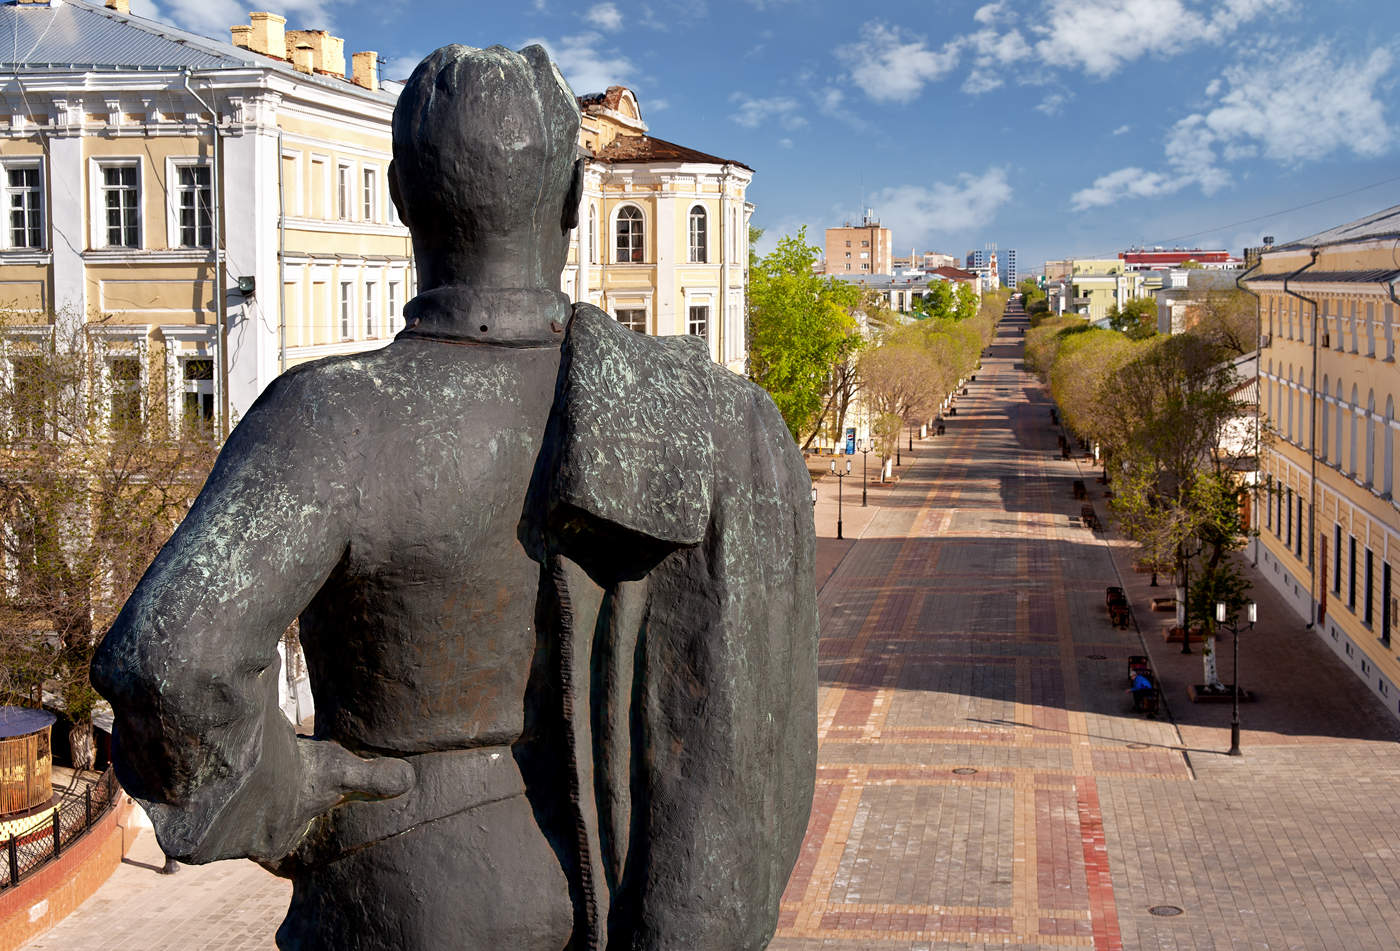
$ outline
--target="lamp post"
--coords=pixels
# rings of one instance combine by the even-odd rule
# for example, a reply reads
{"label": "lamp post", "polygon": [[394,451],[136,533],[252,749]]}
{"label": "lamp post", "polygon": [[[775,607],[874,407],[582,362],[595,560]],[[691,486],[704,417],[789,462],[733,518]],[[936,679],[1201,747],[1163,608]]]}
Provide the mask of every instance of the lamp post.
{"label": "lamp post", "polygon": [[[1231,617],[1229,629],[1231,630],[1233,643],[1232,697],[1231,745],[1228,755],[1237,756],[1242,755],[1240,745],[1239,700],[1240,689],[1238,663],[1238,640],[1239,630],[1237,617]],[[1216,602],[1216,620],[1218,625],[1223,626],[1226,620],[1228,607],[1225,602]],[[1252,629],[1257,619],[1257,605],[1250,601],[1246,606],[1248,626]]]}
{"label": "lamp post", "polygon": [[862,478],[863,476],[862,493],[862,508],[868,505],[868,481],[867,477],[868,467],[868,455],[872,448],[871,444],[872,440],[868,437],[860,443],[860,451],[863,457]]}
{"label": "lamp post", "polygon": [[836,460],[831,461],[830,470],[838,479],[838,505],[837,540],[843,539],[842,504],[842,484],[845,477],[851,470],[851,462],[847,458],[844,471],[838,467]]}

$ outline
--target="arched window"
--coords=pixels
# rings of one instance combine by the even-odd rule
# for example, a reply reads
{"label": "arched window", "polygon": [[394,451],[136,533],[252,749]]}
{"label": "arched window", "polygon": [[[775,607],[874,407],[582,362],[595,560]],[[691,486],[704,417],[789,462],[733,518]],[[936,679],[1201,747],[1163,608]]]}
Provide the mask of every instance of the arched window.
{"label": "arched window", "polygon": [[1385,360],[1395,360],[1395,323],[1396,317],[1394,305],[1387,302],[1384,307],[1385,321],[1384,329],[1385,349]]}
{"label": "arched window", "polygon": [[690,210],[688,218],[688,263],[707,263],[707,249],[708,245],[707,228],[707,215],[703,206],[695,205]]}
{"label": "arched window", "polygon": [[1366,325],[1367,347],[1367,356],[1375,357],[1375,318],[1376,310],[1373,302],[1367,302],[1366,307]]}
{"label": "arched window", "polygon": [[1268,334],[1271,340],[1275,332],[1274,320],[1275,302],[1271,297],[1268,304]]}
{"label": "arched window", "polygon": [[1272,360],[1269,360],[1263,382],[1265,401],[1266,424],[1274,427],[1275,412],[1274,414],[1275,399],[1274,401],[1276,383],[1273,374]]}
{"label": "arched window", "polygon": [[645,229],[642,210],[632,205],[625,205],[618,210],[616,222],[616,262],[621,263],[644,263]]}
{"label": "arched window", "polygon": [[1386,406],[1384,425],[1383,450],[1383,477],[1382,486],[1383,494],[1389,498],[1393,498],[1394,486],[1394,474],[1395,452],[1394,445],[1395,417],[1394,396],[1388,396]]}
{"label": "arched window", "polygon": [[1358,416],[1359,406],[1358,387],[1353,383],[1350,405],[1350,437],[1348,474],[1354,478],[1358,471],[1358,427],[1359,423]]}
{"label": "arched window", "polygon": [[590,202],[589,209],[588,231],[589,253],[588,259],[590,264],[598,264],[598,249],[597,206]]}
{"label": "arched window", "polygon": [[[1321,442],[1319,456],[1324,462],[1330,458],[1330,437],[1331,431],[1329,414],[1324,400],[1321,406]],[[1329,375],[1325,375],[1321,393],[1326,396],[1330,387]]]}
{"label": "arched window", "polygon": [[1339,379],[1336,384],[1334,412],[1335,432],[1335,452],[1332,462],[1339,470],[1342,464],[1344,429],[1344,410],[1345,404],[1343,394],[1343,382]]}
{"label": "arched window", "polygon": [[1365,442],[1364,482],[1367,487],[1374,485],[1375,469],[1374,465],[1375,445],[1375,403],[1374,390],[1368,392],[1366,414],[1364,422],[1366,435]]}
{"label": "arched window", "polygon": [[1290,365],[1284,381],[1282,395],[1286,403],[1286,437],[1290,442],[1294,440],[1294,407],[1293,372]]}

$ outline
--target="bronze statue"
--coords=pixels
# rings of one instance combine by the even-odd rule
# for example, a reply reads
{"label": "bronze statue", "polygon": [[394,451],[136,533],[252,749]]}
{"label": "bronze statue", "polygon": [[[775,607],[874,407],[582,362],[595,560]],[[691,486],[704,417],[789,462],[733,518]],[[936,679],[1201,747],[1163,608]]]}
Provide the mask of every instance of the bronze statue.
{"label": "bronze statue", "polygon": [[[274,381],[236,428],[192,510],[146,574],[96,654],[92,680],[115,708],[114,759],[121,783],[147,807],[164,851],[188,863],[249,856],[294,881],[293,901],[277,938],[282,949],[747,949],[767,946],[806,825],[815,773],[816,624],[808,474],[771,401],[755,386],[712,363],[699,340],[645,338],[556,290],[581,197],[577,101],[542,49],[440,48],[416,68],[395,109],[391,192],[413,237],[421,294],[404,309],[409,325],[387,348],[298,367]],[[314,737],[297,736],[277,708],[278,638],[298,615],[316,704]]]}

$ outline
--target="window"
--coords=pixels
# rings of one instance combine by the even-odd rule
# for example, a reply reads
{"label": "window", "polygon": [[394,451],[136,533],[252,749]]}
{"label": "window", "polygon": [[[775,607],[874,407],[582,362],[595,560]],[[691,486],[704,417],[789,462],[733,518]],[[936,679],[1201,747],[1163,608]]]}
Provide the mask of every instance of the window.
{"label": "window", "polygon": [[644,259],[644,222],[641,210],[634,206],[624,206],[619,211],[617,217],[616,244],[616,262],[621,263],[642,263]]}
{"label": "window", "polygon": [[377,220],[377,170],[372,168],[363,168],[362,173],[362,208],[363,212],[362,221],[373,222]]}
{"label": "window", "polygon": [[861,270],[869,270],[871,266],[867,263],[862,263],[860,266]]}
{"label": "window", "polygon": [[353,298],[353,285],[349,282],[341,282],[340,287],[340,338],[345,339],[350,339],[352,326]]}
{"label": "window", "polygon": [[108,364],[110,387],[109,400],[110,422],[113,429],[129,432],[139,428],[141,421],[141,368],[140,359],[133,357],[112,358]]}
{"label": "window", "polygon": [[12,414],[11,421],[16,435],[22,437],[42,437],[48,428],[49,416],[48,408],[51,394],[50,380],[46,373],[43,359],[36,357],[21,357],[10,360],[12,396]]}
{"label": "window", "polygon": [[1374,303],[1368,301],[1365,307],[1366,330],[1367,340],[1367,356],[1374,357],[1376,352],[1375,341],[1375,326],[1376,312]]}
{"label": "window", "polygon": [[1364,579],[1362,623],[1366,626],[1371,628],[1373,616],[1373,599],[1374,557],[1372,549],[1368,548],[1365,550],[1364,569]]}
{"label": "window", "polygon": [[281,179],[283,210],[289,216],[301,216],[303,212],[302,201],[302,192],[303,186],[301,170],[301,153],[294,151],[282,153]]}
{"label": "window", "polygon": [[136,248],[140,246],[139,221],[139,168],[135,163],[116,165],[105,165],[100,168],[102,201],[105,212],[104,244],[108,247]]}
{"label": "window", "polygon": [[590,203],[589,210],[588,233],[588,260],[590,264],[596,265],[598,261],[597,215],[597,206]]}
{"label": "window", "polygon": [[1333,564],[1333,593],[1340,596],[1342,576],[1341,567],[1342,535],[1341,526],[1337,523],[1334,527]]}
{"label": "window", "polygon": [[691,208],[689,215],[689,226],[688,263],[707,263],[707,217],[705,209],[701,206],[697,205]]}
{"label": "window", "polygon": [[22,248],[37,249],[44,247],[42,212],[41,169],[37,166],[11,167],[6,170],[6,208],[8,212],[7,247],[14,249]]}
{"label": "window", "polygon": [[343,221],[351,219],[351,168],[347,165],[338,165],[337,170],[337,218]]}
{"label": "window", "polygon": [[1290,548],[1293,546],[1293,490],[1290,488],[1286,490],[1286,496],[1284,508],[1286,515],[1286,526],[1284,536],[1285,545]]}
{"label": "window", "polygon": [[1395,620],[1392,599],[1392,572],[1390,562],[1383,562],[1381,572],[1381,640],[1387,647],[1391,644],[1391,628]]}
{"label": "window", "polygon": [[688,317],[687,330],[689,334],[704,338],[708,337],[709,306],[689,306],[688,311]]}
{"label": "window", "polygon": [[306,211],[309,217],[324,221],[327,217],[327,193],[328,183],[326,158],[312,157],[310,167],[310,179],[309,200]]}
{"label": "window", "polygon": [[1375,439],[1376,417],[1374,390],[1368,392],[1365,422],[1365,435],[1364,484],[1368,487],[1373,486],[1375,481]]}
{"label": "window", "polygon": [[376,334],[376,285],[372,283],[366,283],[364,287],[365,336],[372,339]]}
{"label": "window", "polygon": [[862,240],[861,243],[861,247],[865,247],[868,248],[870,244],[868,240]]}
{"label": "window", "polygon": [[177,166],[178,184],[178,211],[179,245],[186,248],[213,248],[212,192],[209,166]]}
{"label": "window", "polygon": [[1354,613],[1356,603],[1357,549],[1357,539],[1353,536],[1349,536],[1349,559],[1347,605]]}
{"label": "window", "polygon": [[386,321],[388,331],[392,332],[398,324],[400,315],[401,287],[400,282],[392,281],[387,284],[386,311]]}
{"label": "window", "polygon": [[631,308],[627,309],[617,309],[616,314],[617,319],[620,324],[637,333],[646,334],[647,330],[646,310],[642,308]]}
{"label": "window", "polygon": [[1354,478],[1358,471],[1358,441],[1359,426],[1358,413],[1359,409],[1358,402],[1358,387],[1354,384],[1352,390],[1349,412],[1350,420],[1349,463],[1348,474]]}
{"label": "window", "polygon": [[183,360],[183,413],[186,426],[197,426],[207,430],[212,428],[214,417],[214,367],[212,359],[200,357]]}
{"label": "window", "polygon": [[[1303,542],[1306,523],[1304,519],[1304,499],[1300,492],[1297,498],[1297,531],[1295,534],[1295,554],[1301,562],[1303,552]],[[1306,531],[1310,536],[1310,530]]]}

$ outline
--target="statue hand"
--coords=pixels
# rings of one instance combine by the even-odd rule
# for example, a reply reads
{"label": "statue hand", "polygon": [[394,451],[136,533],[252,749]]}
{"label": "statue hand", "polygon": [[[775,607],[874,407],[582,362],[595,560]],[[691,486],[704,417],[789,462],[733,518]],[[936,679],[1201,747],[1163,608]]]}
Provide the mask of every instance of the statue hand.
{"label": "statue hand", "polygon": [[361,758],[334,741],[297,737],[297,746],[302,768],[302,780],[298,803],[298,819],[305,823],[346,801],[387,799],[403,794],[413,787],[416,781],[415,771],[408,762],[394,757]]}

